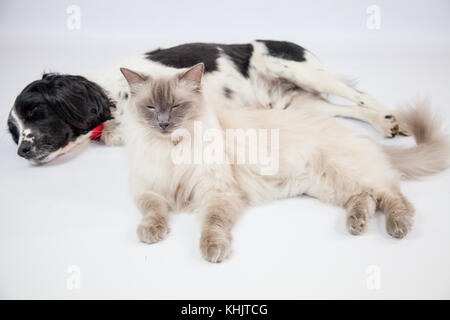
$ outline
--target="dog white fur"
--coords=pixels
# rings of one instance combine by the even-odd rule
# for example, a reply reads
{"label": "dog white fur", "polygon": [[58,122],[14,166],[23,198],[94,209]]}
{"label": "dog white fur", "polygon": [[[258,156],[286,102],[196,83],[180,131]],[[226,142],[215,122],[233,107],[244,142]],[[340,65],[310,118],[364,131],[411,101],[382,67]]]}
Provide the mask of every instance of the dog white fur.
{"label": "dog white fur", "polygon": [[[225,54],[217,59],[218,70],[205,74],[203,81],[203,90],[207,103],[218,108],[239,109],[245,108],[250,109],[276,109],[312,107],[319,109],[331,116],[338,116],[357,119],[370,123],[385,137],[391,137],[398,133],[407,133],[404,129],[400,128],[393,112],[379,103],[368,94],[358,91],[323,66],[314,55],[305,50],[304,55],[305,60],[301,62],[278,58],[270,55],[264,43],[256,41],[251,43],[253,47],[253,53],[250,61],[248,78],[242,76],[233,63]],[[86,78],[97,83],[106,90],[111,98],[116,102],[117,108],[113,113],[114,119],[106,123],[102,140],[108,145],[122,145],[122,136],[120,125],[123,112],[123,105],[127,103],[126,98],[129,94],[128,86],[119,69],[123,67],[158,76],[177,74],[180,70],[148,59],[145,55],[138,55],[125,60],[118,64],[109,68],[99,70],[88,74]],[[333,104],[326,99],[321,94],[330,94],[342,97],[354,103],[353,107]],[[223,93],[224,86],[234,93],[231,99],[226,99]],[[302,90],[290,90],[283,87],[287,84],[298,86]]]}

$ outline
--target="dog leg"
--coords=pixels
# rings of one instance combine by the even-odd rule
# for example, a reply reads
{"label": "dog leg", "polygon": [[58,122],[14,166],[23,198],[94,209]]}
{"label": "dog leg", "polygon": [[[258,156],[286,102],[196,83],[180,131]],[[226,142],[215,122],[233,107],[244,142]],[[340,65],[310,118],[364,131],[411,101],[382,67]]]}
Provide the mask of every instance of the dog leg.
{"label": "dog leg", "polygon": [[255,72],[285,79],[308,91],[316,93],[331,94],[342,97],[357,104],[356,108],[363,110],[362,113],[372,112],[374,114],[369,118],[377,118],[377,120],[367,121],[373,124],[376,122],[376,129],[386,137],[392,137],[398,134],[407,134],[407,131],[400,127],[392,111],[383,106],[368,94],[357,90],[353,88],[344,81],[324,67],[312,54],[307,51],[304,52],[304,61],[296,61],[270,56],[260,43],[256,48],[252,61],[252,66]]}
{"label": "dog leg", "polygon": [[348,118],[360,120],[370,124],[385,137],[392,137],[396,135],[398,127],[395,124],[394,118],[387,119],[378,112],[368,108],[359,108],[355,106],[337,105],[317,96],[298,96],[291,101],[290,108],[296,108],[300,109],[306,107],[311,107],[320,112],[324,112],[330,116]]}
{"label": "dog leg", "polygon": [[104,123],[104,127],[101,135],[100,140],[108,146],[122,146],[123,144],[122,134],[120,126],[118,122],[114,119],[107,121]]}

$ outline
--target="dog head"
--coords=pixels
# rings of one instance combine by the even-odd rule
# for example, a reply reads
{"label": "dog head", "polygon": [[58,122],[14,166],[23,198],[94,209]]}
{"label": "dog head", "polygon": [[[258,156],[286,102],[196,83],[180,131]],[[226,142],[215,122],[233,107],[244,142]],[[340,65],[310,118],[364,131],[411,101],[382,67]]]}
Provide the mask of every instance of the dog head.
{"label": "dog head", "polygon": [[50,161],[57,156],[70,150],[72,146],[76,145],[78,140],[84,137],[97,126],[111,118],[111,108],[113,104],[101,87],[81,76],[52,74],[44,74],[42,78],[29,84],[17,97],[8,119],[8,127],[13,139],[18,146],[18,155],[34,163],[42,163]]}

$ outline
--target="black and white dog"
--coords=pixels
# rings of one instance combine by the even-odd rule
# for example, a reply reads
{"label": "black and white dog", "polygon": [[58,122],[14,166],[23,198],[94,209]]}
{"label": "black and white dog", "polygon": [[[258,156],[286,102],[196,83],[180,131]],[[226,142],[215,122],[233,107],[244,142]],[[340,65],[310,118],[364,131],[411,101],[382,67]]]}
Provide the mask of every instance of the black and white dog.
{"label": "black and white dog", "polygon": [[[8,126],[14,140],[18,145],[18,154],[34,163],[43,163],[85,144],[92,138],[98,137],[108,145],[120,145],[122,141],[120,125],[123,108],[129,95],[127,83],[120,72],[120,66],[148,74],[170,74],[202,62],[206,65],[203,83],[204,96],[212,106],[228,108],[264,108],[287,109],[294,99],[301,101],[295,105],[318,108],[331,115],[359,119],[371,124],[386,137],[392,137],[399,133],[405,133],[400,129],[392,112],[381,105],[369,95],[353,88],[344,81],[328,70],[307,50],[293,43],[276,41],[258,40],[248,44],[235,44],[231,45],[199,43],[186,44],[166,49],[159,49],[127,60],[116,66],[89,74],[87,78],[70,75],[46,74],[40,79],[29,84],[17,97],[8,120]],[[329,102],[322,94],[330,94],[342,97],[353,102],[355,107],[341,106]]]}

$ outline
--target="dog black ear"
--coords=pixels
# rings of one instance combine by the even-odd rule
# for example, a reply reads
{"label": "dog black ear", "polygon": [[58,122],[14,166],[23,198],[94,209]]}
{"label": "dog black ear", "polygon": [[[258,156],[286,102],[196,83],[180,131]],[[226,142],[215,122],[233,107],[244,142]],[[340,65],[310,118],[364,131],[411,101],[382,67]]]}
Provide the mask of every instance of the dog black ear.
{"label": "dog black ear", "polygon": [[58,75],[59,74],[55,73],[49,72],[51,73],[43,73],[42,78],[43,79],[47,79],[45,78],[50,77]]}
{"label": "dog black ear", "polygon": [[64,75],[46,75],[43,79],[47,84],[47,90],[45,90],[44,97],[48,104],[60,118],[70,125],[82,131],[87,132],[93,129],[105,121],[112,119],[110,109],[115,106],[99,85],[80,76]]}

